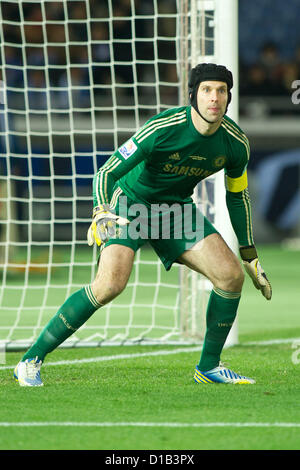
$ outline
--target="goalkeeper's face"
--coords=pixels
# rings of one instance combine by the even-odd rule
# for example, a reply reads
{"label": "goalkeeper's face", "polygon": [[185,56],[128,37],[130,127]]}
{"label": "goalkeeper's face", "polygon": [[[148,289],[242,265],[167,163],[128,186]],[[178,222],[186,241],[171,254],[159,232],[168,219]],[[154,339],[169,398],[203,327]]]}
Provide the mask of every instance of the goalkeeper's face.
{"label": "goalkeeper's face", "polygon": [[198,109],[200,113],[208,122],[215,123],[221,120],[225,112],[227,104],[228,98],[228,94],[227,85],[225,82],[217,81],[204,81],[199,84],[197,98]]}

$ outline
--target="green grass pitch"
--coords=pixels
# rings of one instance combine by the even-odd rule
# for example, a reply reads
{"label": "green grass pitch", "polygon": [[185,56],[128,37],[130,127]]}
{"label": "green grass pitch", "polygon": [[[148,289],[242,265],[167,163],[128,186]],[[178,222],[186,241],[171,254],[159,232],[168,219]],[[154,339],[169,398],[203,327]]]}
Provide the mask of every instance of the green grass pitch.
{"label": "green grass pitch", "polygon": [[295,341],[300,335],[300,321],[299,310],[300,300],[299,277],[300,252],[270,246],[259,248],[261,261],[272,282],[274,299],[268,303],[247,278],[239,311],[239,345],[226,349],[222,358],[233,370],[257,379],[255,385],[234,386],[230,385],[196,385],[193,381],[194,366],[198,362],[200,351],[198,347],[158,346],[133,346],[74,349],[59,349],[50,354],[41,372],[45,387],[33,389],[19,387],[12,379],[13,367],[20,359],[20,352],[6,353],[6,364],[0,364],[0,394],[1,398],[0,449],[98,449],[131,450],[158,449],[162,450],[211,449],[260,450],[299,449],[300,429],[299,391],[300,383],[300,348]]}

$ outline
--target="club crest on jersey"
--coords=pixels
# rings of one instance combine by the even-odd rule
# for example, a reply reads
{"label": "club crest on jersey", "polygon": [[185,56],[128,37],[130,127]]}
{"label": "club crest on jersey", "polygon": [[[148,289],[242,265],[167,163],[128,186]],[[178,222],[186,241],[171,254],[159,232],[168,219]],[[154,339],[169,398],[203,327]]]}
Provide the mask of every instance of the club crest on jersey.
{"label": "club crest on jersey", "polygon": [[120,146],[119,152],[123,157],[126,161],[131,155],[133,155],[137,148],[136,144],[134,143],[132,139],[129,139],[121,148]]}
{"label": "club crest on jersey", "polygon": [[217,168],[219,168],[223,167],[226,160],[226,156],[222,155],[221,155],[217,157],[213,160],[213,166]]}

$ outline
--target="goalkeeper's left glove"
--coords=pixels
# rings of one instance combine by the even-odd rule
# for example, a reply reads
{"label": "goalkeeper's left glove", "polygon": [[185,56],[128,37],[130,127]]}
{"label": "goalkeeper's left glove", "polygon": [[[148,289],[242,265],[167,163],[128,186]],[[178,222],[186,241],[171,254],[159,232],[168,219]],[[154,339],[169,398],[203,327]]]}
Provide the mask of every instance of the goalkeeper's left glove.
{"label": "goalkeeper's left glove", "polygon": [[93,219],[91,224],[88,230],[87,237],[88,245],[91,246],[95,243],[99,246],[103,243],[107,242],[111,237],[115,236],[116,232],[116,224],[121,225],[125,225],[129,223],[129,220],[115,214],[111,212],[102,205],[93,208]]}
{"label": "goalkeeper's left glove", "polygon": [[252,246],[240,247],[240,253],[244,267],[246,271],[252,280],[255,287],[261,291],[264,297],[268,300],[270,300],[272,296],[272,288],[270,283],[259,261],[256,249],[254,245],[250,245]]}

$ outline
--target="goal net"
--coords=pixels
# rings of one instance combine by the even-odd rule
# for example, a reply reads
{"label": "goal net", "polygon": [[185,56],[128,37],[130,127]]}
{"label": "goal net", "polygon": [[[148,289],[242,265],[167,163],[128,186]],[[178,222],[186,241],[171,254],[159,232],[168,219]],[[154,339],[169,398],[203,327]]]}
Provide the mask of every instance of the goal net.
{"label": "goal net", "polygon": [[[86,233],[91,220],[92,204],[92,179],[96,171],[122,143],[126,140],[151,116],[169,107],[187,103],[187,74],[190,67],[201,60],[215,61],[220,53],[231,67],[235,56],[230,43],[226,46],[232,52],[220,52],[217,39],[220,32],[217,4],[236,3],[232,1],[105,0],[21,1],[5,0],[0,5],[1,24],[0,51],[1,62],[0,77],[0,339],[8,349],[28,347],[37,337],[41,330],[70,294],[93,281],[97,267],[98,248],[87,248]],[[146,245],[137,253],[132,274],[126,289],[115,301],[97,311],[83,327],[78,330],[63,346],[113,344],[198,342],[202,339],[206,304],[211,287],[205,279],[176,264],[169,273]],[[210,179],[196,190],[195,197],[199,199],[206,214],[218,225],[218,200],[222,200],[217,189],[216,179]],[[234,20],[227,18],[234,30]],[[222,228],[229,224],[222,219]]]}

